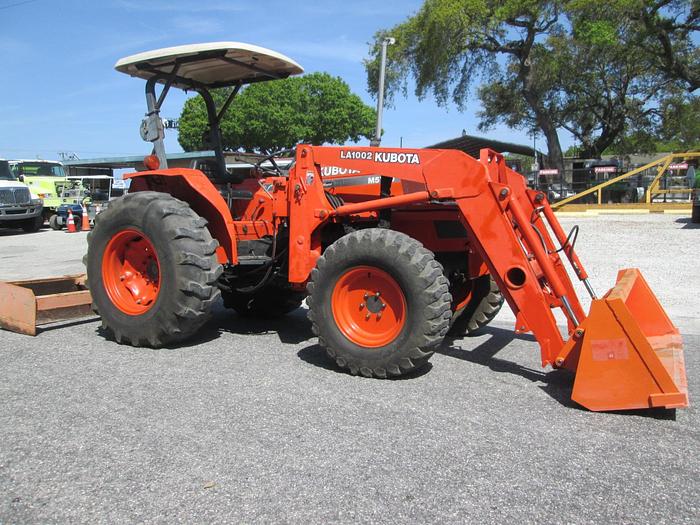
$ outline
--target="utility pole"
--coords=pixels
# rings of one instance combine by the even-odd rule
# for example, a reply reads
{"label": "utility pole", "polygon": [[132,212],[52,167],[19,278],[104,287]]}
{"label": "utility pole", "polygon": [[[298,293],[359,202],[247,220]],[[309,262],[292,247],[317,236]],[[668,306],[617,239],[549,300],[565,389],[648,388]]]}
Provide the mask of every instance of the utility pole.
{"label": "utility pole", "polygon": [[388,45],[392,45],[397,41],[391,37],[387,37],[382,40],[381,56],[379,80],[377,106],[377,124],[374,138],[370,142],[370,146],[377,147],[381,144],[382,118],[384,99],[384,94],[385,74],[387,49]]}

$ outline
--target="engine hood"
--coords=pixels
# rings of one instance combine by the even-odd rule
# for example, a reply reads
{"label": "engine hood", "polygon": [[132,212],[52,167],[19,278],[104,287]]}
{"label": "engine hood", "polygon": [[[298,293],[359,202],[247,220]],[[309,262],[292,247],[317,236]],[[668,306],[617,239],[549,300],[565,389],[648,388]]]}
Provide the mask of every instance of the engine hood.
{"label": "engine hood", "polygon": [[26,188],[27,186],[21,182],[19,181],[14,180],[10,181],[6,180],[0,180],[0,188]]}

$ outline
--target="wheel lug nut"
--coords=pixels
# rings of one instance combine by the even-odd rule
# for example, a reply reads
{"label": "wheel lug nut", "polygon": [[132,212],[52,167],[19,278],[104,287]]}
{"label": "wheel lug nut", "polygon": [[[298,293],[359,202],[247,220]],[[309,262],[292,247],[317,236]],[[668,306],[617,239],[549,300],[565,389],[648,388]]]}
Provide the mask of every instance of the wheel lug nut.
{"label": "wheel lug nut", "polygon": [[381,307],[382,310],[386,308],[386,304],[384,302],[383,304],[382,302]]}
{"label": "wheel lug nut", "polygon": [[369,320],[371,316],[368,312],[365,317],[366,320]]}
{"label": "wheel lug nut", "polygon": [[366,300],[370,297],[369,296],[366,292],[364,295],[364,299]]}
{"label": "wheel lug nut", "polygon": [[380,318],[381,320],[382,315],[382,314],[383,313],[379,312],[376,314],[377,316],[378,321]]}
{"label": "wheel lug nut", "polygon": [[136,301],[137,302],[135,303],[140,305],[142,303],[141,299],[137,299]]}
{"label": "wheel lug nut", "polygon": [[375,294],[375,297],[378,297],[376,298],[380,297],[380,293],[378,290]]}
{"label": "wheel lug nut", "polygon": [[121,275],[120,277],[120,281],[124,281],[125,279],[125,275]]}
{"label": "wheel lug nut", "polygon": [[362,309],[366,306],[365,305],[364,303],[360,303],[359,306],[360,309]]}

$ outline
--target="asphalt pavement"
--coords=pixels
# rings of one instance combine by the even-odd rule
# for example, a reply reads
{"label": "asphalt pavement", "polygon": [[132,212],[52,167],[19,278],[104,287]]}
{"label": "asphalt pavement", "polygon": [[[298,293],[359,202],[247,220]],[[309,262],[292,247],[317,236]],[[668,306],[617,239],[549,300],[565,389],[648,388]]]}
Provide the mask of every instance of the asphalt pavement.
{"label": "asphalt pavement", "polygon": [[[406,378],[386,381],[353,377],[338,370],[317,345],[303,308],[277,321],[247,320],[221,308],[197,338],[176,349],[150,350],[117,345],[102,333],[97,320],[89,319],[46,328],[35,338],[0,331],[0,523],[327,523],[332,522],[409,523],[700,523],[700,426],[696,406],[674,412],[591,413],[570,402],[571,379],[565,372],[540,369],[538,344],[530,335],[516,336],[506,311],[479,336],[446,341],[425,371]],[[563,218],[565,227],[580,223],[579,249],[598,289],[613,285],[616,269],[629,263],[640,267],[683,334],[691,402],[698,398],[700,371],[698,315],[698,231],[686,219],[672,216]],[[38,277],[79,271],[86,235],[44,231],[31,235],[0,234],[0,279]]]}

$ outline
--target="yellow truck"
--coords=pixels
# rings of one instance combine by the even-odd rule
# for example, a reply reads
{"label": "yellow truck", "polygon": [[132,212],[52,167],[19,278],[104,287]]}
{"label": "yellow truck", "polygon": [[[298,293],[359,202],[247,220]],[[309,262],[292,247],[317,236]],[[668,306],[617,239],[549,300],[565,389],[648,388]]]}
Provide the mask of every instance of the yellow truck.
{"label": "yellow truck", "polygon": [[67,202],[65,195],[72,190],[81,190],[80,181],[71,181],[67,177],[63,166],[59,161],[35,160],[13,160],[9,161],[10,168],[15,178],[27,184],[34,198],[40,198],[43,202],[43,217],[45,221],[50,221],[57,213],[58,207]]}

